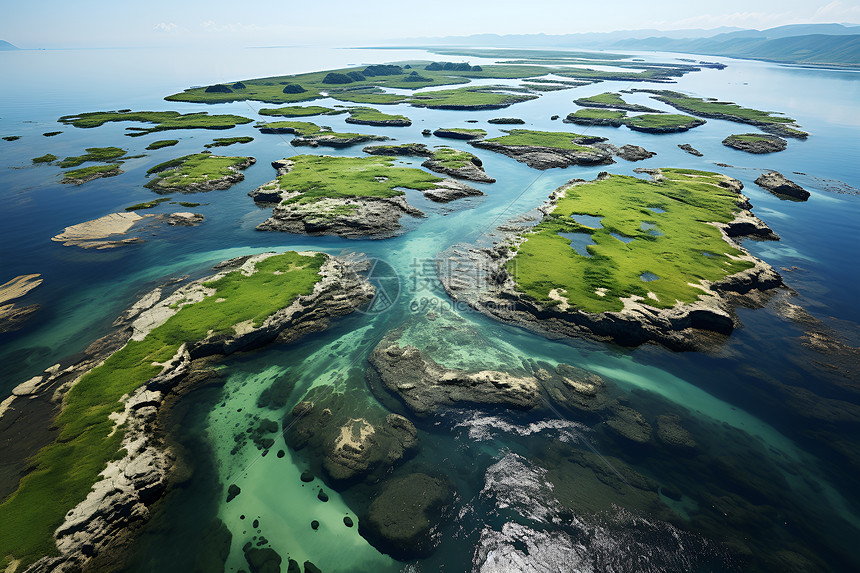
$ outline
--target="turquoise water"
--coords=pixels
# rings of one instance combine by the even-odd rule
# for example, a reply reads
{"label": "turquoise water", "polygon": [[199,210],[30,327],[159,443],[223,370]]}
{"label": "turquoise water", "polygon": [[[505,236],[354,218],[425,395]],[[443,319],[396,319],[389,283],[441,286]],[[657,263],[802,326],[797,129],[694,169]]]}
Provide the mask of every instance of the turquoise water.
{"label": "turquoise water", "polygon": [[[632,448],[613,436],[602,419],[579,419],[557,412],[525,414],[460,410],[418,424],[421,450],[394,474],[418,471],[447,476],[457,496],[433,554],[408,565],[419,571],[516,570],[514,563],[642,570],[646,559],[654,570],[742,570],[750,568],[742,555],[784,551],[778,559],[808,561],[812,570],[845,570],[859,566],[851,544],[860,532],[860,509],[850,457],[858,443],[856,366],[800,345],[801,329],[769,308],[739,311],[742,324],[716,353],[679,355],[654,346],[626,349],[584,340],[552,341],[479,315],[449,300],[436,282],[434,257],[454,243],[485,241],[498,224],[531,210],[569,178],[593,179],[601,170],[632,175],[635,167],[680,167],[720,171],[741,180],[757,214],[781,236],[780,242],[744,242],[746,248],[778,269],[797,294],[792,300],[857,345],[860,314],[855,295],[860,273],[856,246],[860,197],[833,191],[860,189],[860,73],[726,60],[730,67],[687,75],[671,88],[786,113],[813,135],[778,154],[756,157],[720,145],[727,134],[754,131],[750,126],[715,120],[686,133],[655,136],[607,126],[576,130],[658,152],[642,162],[540,171],[455,140],[423,139],[422,128],[469,127],[473,118],[492,136],[502,132],[486,118],[520,116],[534,129],[572,129],[548,118],[574,111],[573,98],[649,85],[610,82],[550,93],[502,111],[454,112],[386,106],[414,120],[410,128],[364,128],[360,131],[474,151],[497,184],[476,184],[487,196],[439,206],[410,191],[408,199],[429,217],[408,222],[409,233],[383,241],[351,241],[328,237],[312,238],[254,231],[271,211],[255,206],[246,193],[275,176],[270,161],[301,153],[359,155],[360,149],[293,149],[288,138],[259,134],[250,124],[230,130],[229,136],[251,135],[254,142],[215,151],[256,157],[243,182],[228,190],[172,198],[200,202],[206,221],[197,228],[158,229],[142,244],[111,252],[82,251],[49,241],[62,228],[154,198],[142,185],[146,169],[166,159],[193,152],[225,132],[179,131],[128,139],[121,123],[84,131],[55,123],[59,115],[118,108],[235,113],[256,119],[257,101],[211,106],[163,102],[161,98],[191,85],[429,56],[419,51],[317,50],[286,48],[181,54],[157,50],[0,52],[6,79],[0,95],[0,135],[22,135],[18,142],[0,142],[2,283],[20,274],[41,273],[46,281],[24,299],[43,307],[23,330],[0,336],[0,392],[4,398],[15,385],[107,334],[114,317],[144,292],[172,277],[206,275],[213,263],[241,254],[284,249],[361,252],[383,262],[391,305],[382,312],[357,313],[300,342],[229,359],[221,371],[223,384],[198,390],[187,399],[173,431],[195,471],[164,503],[141,537],[131,571],[185,571],[206,545],[197,531],[217,515],[233,533],[227,571],[247,567],[240,547],[262,534],[283,557],[313,561],[325,571],[399,571],[408,566],[379,552],[340,520],[348,514],[359,524],[374,489],[361,485],[338,492],[324,484],[329,502],[316,499],[321,480],[302,485],[298,474],[319,464],[306,451],[292,452],[280,437],[265,458],[250,444],[234,454],[235,437],[261,416],[279,422],[312,386],[330,385],[366,404],[376,400],[363,379],[367,356],[387,331],[405,326],[404,338],[450,368],[522,368],[524,362],[572,364],[605,377],[612,394],[653,422],[658,415],[676,414],[700,446],[694,457],[659,447]],[[58,168],[30,165],[30,158],[49,153],[62,157],[113,144],[147,156],[124,163],[125,174],[74,188],[60,185]],[[588,476],[601,473],[632,469],[681,497],[660,496],[671,516],[643,511],[624,483],[608,493]],[[765,168],[778,170],[813,193],[807,203],[783,201],[752,183]],[[599,512],[564,520],[554,513],[566,484],[579,487],[601,503]],[[286,406],[276,411],[256,407],[259,393],[285,376],[295,383]],[[149,152],[142,150],[151,140],[180,138],[178,146]],[[599,461],[583,470],[564,456],[573,450]],[[309,119],[348,132],[343,115]],[[239,484],[243,493],[228,505],[222,500],[228,483]],[[642,94],[626,94],[627,101],[670,110]],[[535,476],[569,476],[548,490]],[[705,155],[695,158],[676,147],[687,142]],[[507,474],[515,487],[506,488],[498,473]],[[62,135],[46,139],[41,133],[61,129]],[[642,55],[667,61],[679,55]]]}

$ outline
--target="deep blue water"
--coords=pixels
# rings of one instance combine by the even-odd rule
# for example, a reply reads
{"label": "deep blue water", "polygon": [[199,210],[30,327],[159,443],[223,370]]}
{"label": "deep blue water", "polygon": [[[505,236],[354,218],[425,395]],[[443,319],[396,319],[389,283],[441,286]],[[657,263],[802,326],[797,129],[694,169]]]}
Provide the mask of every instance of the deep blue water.
{"label": "deep blue water", "polygon": [[[541,565],[553,570],[736,570],[745,568],[743,555],[771,551],[766,564],[807,560],[814,571],[860,568],[852,543],[860,534],[860,504],[848,459],[858,448],[857,367],[800,345],[801,329],[769,308],[738,311],[744,325],[715,353],[673,353],[652,345],[630,350],[583,340],[551,341],[453,305],[434,280],[434,255],[457,243],[484,240],[497,224],[535,208],[554,189],[572,177],[592,179],[602,170],[629,175],[635,167],[679,167],[721,171],[742,181],[756,213],[782,237],[779,242],[745,241],[744,247],[782,272],[787,285],[798,293],[791,299],[856,346],[860,343],[858,304],[860,197],[832,190],[860,190],[860,73],[728,60],[726,70],[706,70],[685,76],[670,88],[788,114],[813,135],[806,141],[791,140],[785,152],[755,157],[719,144],[729,134],[756,131],[750,126],[715,120],[686,133],[656,136],[608,126],[573,130],[658,152],[643,162],[540,171],[453,140],[422,139],[422,128],[466,127],[473,118],[493,136],[502,132],[484,120],[502,116],[522,117],[533,129],[571,129],[549,118],[575,111],[574,98],[650,85],[610,82],[555,92],[501,111],[453,112],[387,105],[383,110],[410,116],[412,127],[360,129],[409,141],[451,145],[477,153],[496,184],[479,186],[488,195],[440,207],[411,192],[407,197],[429,217],[409,224],[410,232],[385,241],[353,241],[256,232],[270,211],[254,205],[247,193],[275,176],[270,161],[301,153],[358,155],[360,150],[292,148],[289,136],[261,135],[249,124],[228,131],[187,130],[126,138],[122,122],[87,130],[57,124],[60,115],[109,109],[204,111],[257,117],[258,101],[209,106],[164,102],[161,98],[189,86],[359,64],[432,57],[423,52],[286,48],[212,52],[149,50],[0,52],[4,79],[0,92],[0,135],[22,135],[17,142],[0,141],[1,283],[21,274],[41,273],[45,281],[22,300],[43,306],[23,330],[0,336],[0,395],[108,332],[113,319],[139,296],[172,276],[203,276],[214,263],[243,253],[287,249],[361,252],[384,261],[399,277],[387,312],[356,314],[298,343],[228,360],[223,388],[199,390],[174,432],[190,450],[195,476],[168,499],[141,538],[133,571],[187,571],[196,538],[188,532],[217,514],[234,534],[228,571],[244,568],[241,546],[255,534],[236,515],[259,515],[263,533],[278,551],[330,571],[400,571],[406,566],[379,553],[353,530],[335,526],[344,512],[354,516],[366,502],[364,490],[330,491],[331,501],[322,507],[296,477],[310,463],[301,452],[259,460],[255,448],[231,456],[235,424],[247,424],[261,390],[283,375],[299,380],[286,411],[311,387],[329,383],[366,401],[374,400],[363,379],[366,357],[383,335],[432,309],[470,336],[468,344],[453,343],[427,322],[414,328],[414,341],[448,366],[519,366],[523,360],[573,364],[604,376],[620,398],[652,422],[660,414],[677,414],[701,446],[694,457],[655,448],[631,449],[612,437],[602,421],[463,411],[419,426],[422,450],[403,470],[446,474],[454,484],[458,500],[432,557],[411,564],[419,571],[502,571]],[[257,157],[241,183],[228,190],[173,198],[197,202],[207,221],[197,228],[160,228],[142,244],[113,251],[84,251],[49,241],[64,228],[155,197],[143,185],[147,168],[224,136],[251,135],[254,142],[213,151]],[[59,168],[29,165],[31,157],[77,155],[87,147],[111,145],[147,156],[125,162],[122,175],[72,187],[59,184]],[[628,466],[661,486],[682,492],[681,500],[660,497],[675,516],[670,522],[640,510],[625,487],[608,492],[594,476],[603,465]],[[532,476],[555,475],[555,491],[579,488],[601,511],[570,522],[552,520],[555,494]],[[813,193],[806,203],[781,200],[752,183],[765,168],[778,170]],[[570,461],[566,447],[604,461],[586,470]],[[244,490],[239,503],[223,504],[223,485],[235,480]],[[343,115],[309,119],[348,132]],[[176,147],[144,152],[152,140],[180,138]],[[627,100],[669,110],[639,93]],[[688,142],[705,155],[695,158],[676,147]],[[671,61],[677,54],[645,54],[644,58]],[[495,474],[508,475],[515,486],[507,490]],[[324,523],[315,533],[307,525],[313,518]],[[64,133],[48,139],[40,134],[55,129]]]}

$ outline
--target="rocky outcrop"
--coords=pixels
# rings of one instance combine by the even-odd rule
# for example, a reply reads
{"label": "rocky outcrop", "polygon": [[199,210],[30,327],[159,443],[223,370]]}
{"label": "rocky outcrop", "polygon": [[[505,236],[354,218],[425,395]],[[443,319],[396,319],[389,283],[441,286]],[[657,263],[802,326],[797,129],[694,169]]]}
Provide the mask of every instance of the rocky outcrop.
{"label": "rocky outcrop", "polygon": [[205,219],[204,215],[198,213],[186,212],[175,212],[167,215],[167,224],[171,226],[197,226]]}
{"label": "rocky outcrop", "polygon": [[[280,204],[275,207],[272,216],[256,227],[261,231],[276,231],[312,235],[334,235],[346,238],[387,238],[401,233],[403,229],[400,220],[403,215],[418,217],[425,216],[422,212],[409,204],[403,196],[388,198],[372,197],[338,198],[324,198],[314,202],[305,204],[298,203]],[[441,190],[442,196],[451,190]],[[255,195],[255,199],[259,197],[266,197],[266,195]]]}
{"label": "rocky outcrop", "polygon": [[770,171],[762,174],[755,180],[756,184],[765,189],[778,196],[787,197],[805,202],[809,197],[810,193],[799,185],[788,179],[778,172],[774,171]]}
{"label": "rocky outcrop", "polygon": [[535,377],[524,375],[516,375],[497,370],[483,370],[471,373],[462,370],[446,368],[430,358],[419,349],[409,345],[401,346],[397,341],[397,331],[386,336],[373,351],[369,358],[371,367],[368,371],[368,376],[376,378],[386,390],[395,394],[417,416],[428,416],[445,407],[480,406],[502,406],[518,409],[531,409],[539,405],[541,400],[540,385]]}
{"label": "rocky outcrop", "polygon": [[614,117],[593,117],[581,115],[577,115],[576,113],[571,113],[562,121],[565,123],[570,123],[579,125],[594,126],[600,126],[621,127],[624,123],[624,116]]}
{"label": "rocky outcrop", "polygon": [[427,555],[438,545],[438,531],[446,506],[453,498],[452,488],[446,481],[421,473],[415,473],[387,481],[379,494],[369,506],[366,517],[359,522],[359,533],[378,549],[400,560],[408,560]]}
{"label": "rocky outcrop", "polygon": [[415,453],[419,444],[416,428],[409,420],[396,414],[390,414],[375,404],[364,406],[364,399],[351,391],[338,392],[328,385],[314,387],[292,410],[283,420],[284,435],[288,445],[295,450],[307,449],[313,453],[313,459],[321,459],[321,468],[330,482],[339,488],[364,480],[375,481],[388,473],[403,460]]}
{"label": "rocky outcrop", "polygon": [[81,185],[87,182],[100,178],[114,177],[125,172],[117,166],[111,169],[90,172],[84,175],[65,175],[61,181],[61,183],[66,184]]}
{"label": "rocky outcrop", "polygon": [[390,139],[389,137],[375,135],[353,134],[349,135],[327,132],[321,132],[317,134],[296,137],[292,140],[291,144],[295,146],[323,146],[339,148],[355,145],[372,141],[382,141]]}
{"label": "rocky outcrop", "polygon": [[689,144],[679,144],[678,147],[688,153],[695,156],[700,157],[704,155]]}
{"label": "rocky outcrop", "polygon": [[43,281],[40,274],[31,274],[16,277],[0,286],[0,333],[17,330],[28,318],[40,308],[38,304],[32,304],[23,306],[12,301],[23,296],[40,285]]}
{"label": "rocky outcrop", "polygon": [[66,246],[76,246],[86,249],[108,249],[130,244],[140,243],[144,242],[142,238],[135,236],[130,237],[126,235],[148,219],[155,215],[140,215],[135,212],[121,212],[110,214],[100,218],[67,227],[60,233],[52,237],[52,241],[59,242]]}
{"label": "rocky outcrop", "polygon": [[742,151],[755,154],[761,154],[778,152],[786,149],[787,145],[786,140],[775,135],[753,134],[740,134],[727,136],[722,142],[723,145]]}
{"label": "rocky outcrop", "polygon": [[[502,321],[517,325],[553,338],[567,336],[584,336],[628,346],[636,346],[650,341],[657,342],[673,350],[697,350],[711,347],[721,342],[736,327],[737,319],[734,310],[738,305],[759,306],[773,289],[783,285],[781,276],[766,263],[754,257],[733,241],[732,237],[752,233],[762,238],[774,238],[773,232],[746,209],[749,205],[747,198],[740,194],[741,182],[725,177],[725,185],[738,193],[739,210],[735,221],[727,224],[714,224],[723,231],[723,239],[743,252],[742,258],[752,263],[750,268],[715,282],[700,281],[702,293],[694,303],[679,303],[669,309],[659,309],[643,303],[636,295],[623,300],[623,309],[616,312],[589,313],[559,304],[549,306],[523,296],[504,267],[505,262],[514,255],[506,246],[517,240],[530,229],[529,225],[504,225],[495,231],[500,240],[495,247],[480,248],[464,245],[454,246],[442,255],[441,260],[449,259],[452,263],[438,265],[439,278],[450,296]],[[555,192],[548,203],[540,208],[543,213],[551,212],[555,204]],[[659,178],[659,170],[636,170],[650,173]],[[576,181],[568,184],[581,184],[585,182]]]}
{"label": "rocky outcrop", "polygon": [[649,125],[640,125],[635,122],[637,118],[643,116],[637,116],[627,119],[623,122],[626,127],[632,130],[652,134],[662,134],[684,132],[706,123],[706,121],[698,118],[691,117],[682,123],[680,122],[670,125],[659,126]]}
{"label": "rocky outcrop", "polygon": [[[434,188],[422,191],[423,195],[432,201],[444,203],[458,199],[473,196],[481,196],[485,194],[479,190],[452,179],[445,179],[435,184]],[[485,181],[488,182],[494,182],[495,180]],[[480,169],[478,173],[484,173]]]}
{"label": "rocky outcrop", "polygon": [[632,162],[648,159],[656,155],[656,152],[651,152],[640,146],[632,145],[626,145],[619,147],[606,143],[599,143],[594,146],[599,148],[613,155]]}
{"label": "rocky outcrop", "polygon": [[371,155],[396,156],[407,156],[430,157],[434,154],[425,144],[410,143],[401,145],[377,145],[364,147],[362,151]]}
{"label": "rocky outcrop", "polygon": [[509,118],[496,118],[488,120],[487,123],[491,124],[512,125],[525,124],[525,121],[519,118]]}
{"label": "rocky outcrop", "polygon": [[[488,176],[484,170],[483,165],[480,159],[470,154],[470,159],[464,165],[455,168],[447,166],[444,161],[439,160],[432,157],[423,162],[422,166],[432,171],[459,178],[477,182],[488,183],[493,183],[497,180]],[[475,194],[483,194],[479,192]]]}
{"label": "rocky outcrop", "polygon": [[[573,165],[600,165],[614,163],[610,153],[595,147],[589,147],[585,150],[580,149],[572,150],[557,148],[537,146],[506,145],[490,141],[479,140],[469,141],[470,145],[506,155],[533,168],[542,170],[559,167],[563,168]],[[604,141],[606,138],[591,138],[592,142]]]}
{"label": "rocky outcrop", "polygon": [[[101,472],[102,479],[94,484],[86,498],[71,509],[54,535],[58,556],[44,557],[28,568],[26,572],[79,571],[92,560],[103,558],[139,524],[149,518],[152,505],[165,493],[176,465],[176,456],[162,438],[159,421],[169,397],[181,388],[193,387],[201,377],[195,370],[196,360],[255,348],[276,340],[290,342],[312,332],[325,329],[332,318],[347,314],[369,301],[374,291],[372,286],[356,272],[356,268],[335,257],[329,257],[320,268],[320,277],[311,294],[302,296],[263,320],[259,326],[245,325],[229,334],[214,335],[182,345],[173,357],[164,363],[160,372],[122,400],[123,409],[116,419],[124,421],[124,435],[118,455]],[[208,296],[203,283],[217,279],[238,268],[245,273],[253,273],[255,263],[273,254],[263,254],[235,260],[217,274],[180,287],[170,294],[161,288],[154,290],[126,311],[115,323],[117,331],[89,347],[81,362],[63,369],[58,366],[29,381],[0,408],[0,426],[4,436],[13,435],[30,422],[20,412],[27,411],[28,403],[36,397],[54,395],[58,400],[88,371],[98,366],[130,339],[139,340],[178,311],[175,306],[182,301]]]}

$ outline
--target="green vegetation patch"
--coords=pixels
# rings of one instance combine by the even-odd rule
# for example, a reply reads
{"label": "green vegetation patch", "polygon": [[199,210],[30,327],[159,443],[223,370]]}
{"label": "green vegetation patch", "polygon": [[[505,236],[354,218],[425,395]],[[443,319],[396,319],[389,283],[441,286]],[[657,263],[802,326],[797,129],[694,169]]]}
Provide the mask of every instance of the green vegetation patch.
{"label": "green vegetation patch", "polygon": [[685,112],[704,117],[719,118],[753,125],[765,128],[773,128],[773,132],[792,137],[804,138],[808,136],[806,132],[799,130],[794,119],[780,115],[774,115],[778,112],[762,111],[743,107],[734,103],[718,101],[690,96],[677,92],[666,90],[642,90],[653,94],[653,98]]}
{"label": "green vegetation patch", "polygon": [[643,114],[625,119],[623,123],[632,129],[657,130],[684,130],[704,124],[704,120],[685,115],[675,114]]}
{"label": "green vegetation patch", "polygon": [[636,104],[631,104],[627,102],[617,93],[609,92],[605,92],[597,95],[581,98],[574,100],[575,104],[585,107],[612,108],[630,111],[637,111],[657,113],[657,110]]}
{"label": "green vegetation patch", "polygon": [[235,115],[210,115],[205,112],[183,114],[173,111],[164,111],[156,112],[146,111],[140,112],[121,111],[117,112],[91,112],[61,117],[58,121],[81,128],[91,128],[98,127],[108,122],[120,122],[127,121],[156,124],[152,128],[131,127],[126,129],[133,131],[125,135],[135,137],[166,130],[185,129],[231,129],[237,125],[251,123],[251,119]]}
{"label": "green vegetation patch", "polygon": [[188,208],[192,208],[197,207],[201,205],[201,203],[191,202],[185,202],[183,201],[178,203],[180,206]]}
{"label": "green vegetation patch", "polygon": [[535,99],[539,96],[520,93],[516,94],[506,93],[485,87],[473,88],[464,87],[447,90],[424,92],[414,95],[410,100],[411,106],[435,109],[498,109],[507,107],[514,104]]}
{"label": "green vegetation patch", "polygon": [[160,140],[151,143],[145,148],[148,150],[154,150],[173,146],[178,144],[178,140]]}
{"label": "green vegetation patch", "polygon": [[40,451],[33,460],[33,470],[21,480],[18,489],[0,505],[0,566],[4,567],[13,559],[21,559],[20,571],[43,556],[57,554],[53,533],[61,525],[67,512],[84,499],[108,462],[118,455],[124,434],[123,426],[116,427],[109,415],[124,410],[120,398],[131,393],[163,369],[159,365],[175,355],[180,345],[201,340],[209,335],[231,334],[233,325],[250,319],[258,327],[268,316],[292,303],[298,296],[311,294],[315,283],[320,280],[319,269],[328,257],[323,254],[307,256],[289,252],[257,262],[255,274],[246,277],[237,270],[204,285],[216,291],[199,302],[184,304],[177,313],[151,332],[141,341],[130,341],[102,364],[83,376],[66,394],[62,410],[54,423],[60,431],[57,440]]}
{"label": "green vegetation patch", "polygon": [[568,114],[566,119],[572,121],[576,119],[593,120],[618,120],[626,118],[627,112],[622,110],[600,109],[595,109],[587,108],[578,110],[574,113]]}
{"label": "green vegetation patch", "polygon": [[421,191],[431,189],[442,180],[420,169],[401,167],[394,167],[394,158],[383,156],[359,157],[341,157],[306,155],[301,155],[290,158],[294,163],[290,172],[277,178],[281,189],[300,193],[300,195],[283,201],[286,203],[308,203],[327,198],[379,197],[387,198],[405,195],[402,187]]}
{"label": "green vegetation patch", "polygon": [[147,175],[155,174],[156,178],[144,185],[157,191],[174,189],[179,190],[203,184],[215,180],[234,175],[237,169],[249,161],[249,157],[228,157],[212,155],[208,152],[180,157],[157,165],[147,171]]}
{"label": "green vegetation patch", "polygon": [[[280,133],[293,134],[299,137],[304,137],[327,136],[330,140],[319,140],[320,144],[338,146],[351,143],[350,140],[356,140],[355,142],[367,141],[375,139],[387,139],[389,138],[353,133],[344,133],[334,132],[329,128],[324,126],[322,127],[310,122],[284,121],[275,122],[260,123],[255,126],[263,133]],[[300,144],[297,140],[294,145]]]}
{"label": "green vegetation patch", "polygon": [[34,164],[46,163],[50,163],[56,160],[58,156],[51,154],[47,154],[42,156],[31,159]]}
{"label": "green vegetation patch", "polygon": [[68,182],[80,179],[92,179],[100,177],[106,177],[120,174],[120,163],[91,166],[65,172],[63,182]]}
{"label": "green vegetation patch", "polygon": [[116,147],[106,147],[102,148],[87,148],[85,155],[67,157],[58,163],[58,167],[65,168],[75,167],[86,162],[109,162],[120,158],[126,155],[127,151]]}
{"label": "green vegetation patch", "polygon": [[259,115],[269,116],[292,117],[299,117],[321,115],[333,115],[346,113],[347,109],[336,109],[320,106],[287,106],[289,107],[271,108],[263,108],[258,111]]}
{"label": "green vegetation patch", "polygon": [[590,152],[594,149],[582,145],[580,143],[594,139],[580,134],[565,132],[549,132],[518,129],[504,130],[507,135],[484,140],[490,142],[508,146],[526,146],[543,147],[576,151],[583,151]]}
{"label": "green vegetation patch", "polygon": [[125,208],[125,211],[133,211],[149,209],[153,208],[162,203],[170,200],[170,197],[166,197],[133,205],[129,207]]}
{"label": "green vegetation patch", "polygon": [[360,123],[395,122],[412,123],[408,117],[403,115],[387,114],[373,108],[367,107],[355,107],[347,109],[350,115],[349,120]]}
{"label": "green vegetation patch", "polygon": [[222,147],[228,146],[236,144],[246,144],[254,140],[254,137],[244,136],[237,136],[239,137],[221,138],[215,138],[212,143],[204,145],[205,148]]}
{"label": "green vegetation patch", "polygon": [[[620,311],[624,306],[620,299],[635,296],[642,297],[642,303],[659,308],[669,308],[680,302],[694,302],[703,291],[691,285],[703,280],[715,281],[753,266],[750,261],[732,259],[743,253],[723,240],[719,229],[708,222],[730,222],[737,210],[738,194],[718,185],[725,177],[719,174],[689,170],[663,169],[663,180],[654,182],[628,176],[613,175],[606,179],[568,187],[554,210],[527,235],[507,267],[522,292],[540,302],[558,304],[549,297],[552,290],[567,299],[571,307],[588,312]],[[589,234],[594,244],[587,247],[590,256],[581,256],[571,246],[571,241],[559,233]],[[600,216],[600,226],[596,228],[576,223],[574,215]],[[614,237],[613,233],[633,241],[626,242]]]}
{"label": "green vegetation patch", "polygon": [[458,169],[463,167],[472,162],[474,155],[468,152],[446,147],[433,149],[432,159],[440,162],[443,167],[454,169]]}

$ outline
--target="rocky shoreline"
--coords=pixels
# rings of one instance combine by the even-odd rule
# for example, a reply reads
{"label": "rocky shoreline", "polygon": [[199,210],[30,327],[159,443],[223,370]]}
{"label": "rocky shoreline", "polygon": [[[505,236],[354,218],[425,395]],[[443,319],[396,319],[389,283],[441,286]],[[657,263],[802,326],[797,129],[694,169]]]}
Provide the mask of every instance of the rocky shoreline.
{"label": "rocky shoreline", "polygon": [[407,127],[412,125],[411,121],[407,119],[392,119],[376,120],[358,119],[351,117],[349,117],[344,120],[346,123],[362,125],[385,127],[385,126],[400,127]]}
{"label": "rocky shoreline", "polygon": [[[779,239],[767,226],[750,212],[748,199],[741,194],[742,184],[738,181],[726,178],[738,195],[738,211],[734,220],[726,224],[714,224],[720,229],[725,241],[744,253],[741,258],[753,264],[750,268],[715,282],[701,281],[699,300],[692,303],[678,303],[670,309],[659,309],[641,302],[635,296],[622,300],[625,308],[617,312],[588,313],[563,304],[549,305],[530,299],[522,294],[503,265],[513,256],[507,245],[519,243],[532,226],[504,224],[494,232],[499,241],[490,246],[479,248],[474,245],[457,245],[440,255],[437,273],[448,295],[494,318],[534,331],[551,338],[584,336],[602,341],[610,341],[625,346],[636,346],[653,341],[673,350],[706,350],[721,342],[740,323],[734,311],[739,306],[758,307],[783,285],[781,276],[766,263],[754,257],[735,242],[732,238],[752,236],[763,239]],[[559,196],[567,186],[587,183],[580,180],[573,180],[552,194],[547,202],[537,210],[536,217],[551,213]],[[639,170],[658,177],[660,170]],[[457,269],[456,274],[445,269]]]}
{"label": "rocky shoreline", "polygon": [[762,173],[755,181],[756,184],[779,197],[787,197],[796,200],[805,201],[810,197],[810,193],[799,185],[788,179],[780,173],[775,171]]}
{"label": "rocky shoreline", "polygon": [[64,184],[81,185],[90,181],[97,179],[117,176],[125,172],[118,167],[113,168],[113,169],[101,171],[97,171],[82,177],[77,177],[66,175],[60,182]]}
{"label": "rocky shoreline", "polygon": [[256,159],[252,157],[245,157],[243,161],[228,168],[231,173],[212,179],[208,178],[183,185],[173,185],[166,183],[166,179],[157,175],[181,168],[181,166],[166,164],[163,169],[153,170],[151,173],[157,177],[143,186],[161,194],[166,194],[176,192],[184,193],[205,192],[228,189],[245,178],[241,171],[256,163]]}
{"label": "rocky shoreline", "polygon": [[772,153],[782,151],[787,148],[787,141],[775,135],[751,134],[733,134],[723,140],[722,144],[737,150],[755,154],[761,154]]}
{"label": "rocky shoreline", "polygon": [[[58,556],[44,556],[24,570],[28,573],[55,571],[78,571],[96,562],[109,568],[117,566],[115,551],[127,542],[129,533],[149,518],[152,506],[164,495],[178,466],[177,457],[165,440],[160,422],[170,398],[180,388],[207,378],[199,373],[212,358],[265,345],[274,341],[291,342],[309,333],[325,329],[333,318],[344,315],[369,302],[374,288],[345,261],[329,256],[319,270],[320,278],[309,295],[301,296],[263,321],[260,326],[236,325],[233,335],[221,335],[182,345],[174,357],[162,365],[162,370],[123,400],[124,410],[120,415],[127,427],[119,456],[100,473],[105,478],[95,483],[86,499],[69,511],[64,522],[54,534]],[[238,269],[245,273],[254,273],[254,264],[275,254],[270,253],[232,259],[219,265],[217,274],[180,287],[170,294],[164,287],[155,289],[129,308],[115,323],[115,331],[90,346],[79,361],[65,368],[58,365],[18,386],[0,406],[0,425],[4,437],[19,433],[31,420],[22,414],[33,400],[51,402],[54,410],[71,387],[85,374],[96,367],[130,340],[139,340],[174,314],[176,302],[207,295],[203,284]]]}
{"label": "rocky shoreline", "polygon": [[[533,168],[542,170],[559,167],[563,168],[574,165],[602,165],[614,163],[610,153],[592,146],[586,151],[527,145],[508,145],[482,140],[473,140],[468,143],[479,148],[501,153]],[[592,141],[605,141],[605,138],[592,138]]]}

